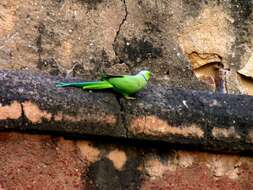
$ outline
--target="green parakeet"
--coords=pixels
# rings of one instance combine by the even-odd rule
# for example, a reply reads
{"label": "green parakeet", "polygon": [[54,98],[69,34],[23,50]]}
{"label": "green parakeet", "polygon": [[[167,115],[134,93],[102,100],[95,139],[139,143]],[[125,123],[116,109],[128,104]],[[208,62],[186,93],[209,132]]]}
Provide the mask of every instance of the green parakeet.
{"label": "green parakeet", "polygon": [[100,81],[82,82],[61,83],[59,83],[55,86],[60,87],[76,87],[81,88],[85,90],[95,90],[108,89],[112,89],[116,92],[121,94],[127,99],[134,99],[134,98],[130,96],[138,92],[144,88],[147,84],[151,76],[151,72],[146,70],[144,70],[135,75],[107,75],[102,77]]}

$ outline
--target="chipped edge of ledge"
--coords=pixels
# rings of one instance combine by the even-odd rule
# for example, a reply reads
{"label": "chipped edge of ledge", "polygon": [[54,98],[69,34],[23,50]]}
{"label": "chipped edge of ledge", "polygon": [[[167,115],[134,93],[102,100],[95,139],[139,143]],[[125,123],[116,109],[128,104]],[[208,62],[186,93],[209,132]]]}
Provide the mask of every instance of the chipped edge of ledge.
{"label": "chipped edge of ledge", "polygon": [[117,121],[117,119],[115,115],[111,114],[105,114],[99,119],[97,118],[97,114],[89,114],[85,117],[78,115],[73,115],[63,114],[62,112],[58,112],[55,114],[48,112],[50,111],[40,109],[39,105],[30,101],[26,101],[21,103],[17,101],[14,101],[9,104],[4,106],[0,105],[0,121],[11,119],[12,120],[16,120],[21,118],[23,113],[27,120],[33,124],[39,124],[43,122],[43,120],[60,122],[63,121],[74,122],[91,121],[101,123],[105,123],[109,125],[116,125]]}
{"label": "chipped edge of ledge", "polygon": [[141,134],[150,135],[158,137],[161,137],[170,135],[174,135],[186,137],[191,137],[204,138],[204,131],[197,124],[193,123],[188,126],[174,126],[170,124],[166,121],[161,119],[156,116],[142,116],[136,117],[131,120],[130,125],[129,131],[130,131],[135,135]]}
{"label": "chipped edge of ledge", "polygon": [[[117,126],[117,118],[115,115],[103,113],[105,114],[98,119],[97,114],[88,114],[87,117],[82,117],[79,115],[67,115],[60,112],[53,114],[45,110],[40,109],[38,104],[34,103],[30,101],[26,101],[21,103],[16,100],[7,105],[0,105],[0,121],[7,120],[17,120],[24,117],[33,124],[40,124],[45,120],[58,122],[65,121],[74,123],[79,122],[90,122],[101,123],[113,126]],[[133,138],[133,139],[139,135],[143,135],[157,137],[161,137],[176,136],[186,138],[205,139],[205,130],[203,129],[195,123],[190,123],[187,125],[179,125],[179,126],[170,124],[168,121],[160,119],[159,117],[152,115],[147,116],[136,116],[131,118],[127,126],[129,132],[132,133],[132,136],[126,138]],[[212,127],[211,134],[214,140],[227,140],[225,139],[233,140],[236,142],[241,140],[240,134],[236,130],[234,126],[226,128]],[[246,143],[253,144],[253,130],[249,129],[247,134]]]}

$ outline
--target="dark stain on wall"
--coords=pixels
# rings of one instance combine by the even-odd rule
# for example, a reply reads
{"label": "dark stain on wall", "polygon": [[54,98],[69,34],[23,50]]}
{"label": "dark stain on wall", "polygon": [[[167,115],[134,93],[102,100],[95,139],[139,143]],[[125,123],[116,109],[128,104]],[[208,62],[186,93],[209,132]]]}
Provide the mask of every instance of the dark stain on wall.
{"label": "dark stain on wall", "polygon": [[89,179],[90,180],[84,179],[90,182],[87,185],[87,189],[90,190],[115,190],[122,189],[135,190],[139,189],[139,185],[137,185],[141,183],[141,172],[137,169],[140,163],[140,157],[133,156],[131,155],[133,157],[128,158],[128,159],[121,171],[117,170],[114,166],[112,162],[112,161],[107,158],[103,158],[100,160],[94,163],[89,167],[88,172],[83,178],[87,175]]}
{"label": "dark stain on wall", "polygon": [[60,43],[56,36],[56,35],[53,31],[49,31],[46,29],[46,25],[44,23],[40,23],[37,28],[38,35],[35,42],[37,49],[38,60],[37,63],[37,68],[41,70],[45,71],[51,74],[52,75],[59,75],[60,73],[60,71],[57,63],[55,59],[54,58],[46,57],[44,55],[45,51],[49,51],[43,48],[43,43],[56,43],[56,45],[60,45]]}
{"label": "dark stain on wall", "polygon": [[152,59],[157,58],[162,56],[162,49],[159,47],[155,47],[150,41],[143,38],[141,39],[134,38],[130,40],[124,39],[124,46],[121,51],[124,58],[123,60],[129,61],[132,63],[139,63],[147,59],[152,58]]}

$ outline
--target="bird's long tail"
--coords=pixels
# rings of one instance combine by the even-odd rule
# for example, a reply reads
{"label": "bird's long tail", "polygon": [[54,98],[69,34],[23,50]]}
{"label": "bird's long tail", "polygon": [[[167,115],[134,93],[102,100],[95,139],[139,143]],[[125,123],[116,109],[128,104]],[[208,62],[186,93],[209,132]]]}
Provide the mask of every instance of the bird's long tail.
{"label": "bird's long tail", "polygon": [[78,82],[62,83],[58,83],[57,82],[56,87],[73,87],[82,88],[88,90],[95,90],[106,89],[113,88],[113,87],[109,82],[105,81],[94,81],[92,82]]}

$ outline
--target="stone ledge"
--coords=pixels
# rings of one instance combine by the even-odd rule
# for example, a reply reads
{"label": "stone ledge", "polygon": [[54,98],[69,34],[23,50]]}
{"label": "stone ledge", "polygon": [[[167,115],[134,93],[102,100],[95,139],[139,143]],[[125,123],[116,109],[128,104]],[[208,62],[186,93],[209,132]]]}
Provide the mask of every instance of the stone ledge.
{"label": "stone ledge", "polygon": [[[145,90],[138,94],[136,100],[130,101],[118,97],[113,93],[108,91],[104,92],[85,92],[79,89],[72,88],[64,89],[56,88],[54,83],[64,80],[64,78],[23,71],[15,71],[1,70],[0,75],[0,130],[15,130],[45,132],[58,132],[61,134],[76,134],[80,136],[92,135],[99,136],[104,136],[163,142],[180,146],[184,145],[191,145],[197,148],[216,151],[231,152],[252,152],[253,148],[253,97],[241,95],[231,95],[181,89],[177,89],[167,86],[151,83]],[[69,79],[72,81],[78,79]]]}

